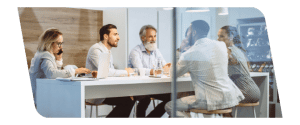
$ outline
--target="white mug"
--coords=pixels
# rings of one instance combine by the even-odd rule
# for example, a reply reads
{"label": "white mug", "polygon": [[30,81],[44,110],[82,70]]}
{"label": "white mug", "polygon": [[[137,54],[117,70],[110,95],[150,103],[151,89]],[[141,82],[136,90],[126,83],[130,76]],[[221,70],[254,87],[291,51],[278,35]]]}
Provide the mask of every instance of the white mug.
{"label": "white mug", "polygon": [[139,68],[139,70],[140,76],[144,77],[145,75],[145,68]]}

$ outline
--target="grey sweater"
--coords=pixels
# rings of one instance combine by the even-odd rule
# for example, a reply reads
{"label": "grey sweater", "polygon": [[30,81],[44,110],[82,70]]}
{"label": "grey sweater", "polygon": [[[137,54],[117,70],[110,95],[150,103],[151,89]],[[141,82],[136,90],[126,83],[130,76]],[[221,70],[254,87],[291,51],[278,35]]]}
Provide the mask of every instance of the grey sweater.
{"label": "grey sweater", "polygon": [[39,78],[43,78],[54,79],[58,77],[70,77],[75,75],[75,71],[74,69],[62,70],[59,69],[56,63],[54,55],[49,53],[48,51],[41,51],[43,52],[37,51],[31,61],[31,65],[29,71],[32,89],[33,94],[34,98],[34,102],[36,105],[36,79]]}

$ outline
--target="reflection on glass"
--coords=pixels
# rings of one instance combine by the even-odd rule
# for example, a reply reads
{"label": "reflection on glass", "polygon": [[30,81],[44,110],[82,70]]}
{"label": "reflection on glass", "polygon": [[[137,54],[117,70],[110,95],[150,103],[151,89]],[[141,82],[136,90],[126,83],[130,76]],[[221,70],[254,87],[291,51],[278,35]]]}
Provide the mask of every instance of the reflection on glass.
{"label": "reflection on glass", "polygon": [[[196,20],[207,20],[203,17],[209,16],[208,17],[213,20],[208,21],[210,26],[215,27],[221,27],[222,24],[227,25],[231,24],[235,27],[237,32],[240,36],[240,43],[234,45],[238,48],[241,49],[247,59],[247,63],[245,66],[249,67],[248,71],[255,72],[270,72],[270,82],[272,82],[273,72],[272,55],[271,57],[270,45],[267,33],[267,27],[263,15],[258,15],[257,18],[246,18],[242,19],[235,16],[237,13],[242,14],[244,10],[240,10],[236,8],[229,8],[229,12],[228,17],[223,17],[219,16],[212,12],[194,13],[191,17],[191,15],[185,13],[181,13],[180,19],[179,19],[181,23],[181,27],[175,27],[180,29],[181,34],[176,34],[181,36],[179,42],[180,40],[180,47],[177,48],[177,59],[179,59],[179,64],[185,55],[191,51],[191,48],[194,48],[200,44],[195,43],[193,38],[195,38],[193,32],[191,32],[189,37],[188,32],[190,27],[187,28],[187,26],[190,26],[189,22],[192,22]],[[216,40],[215,37],[218,31],[214,31],[214,29],[210,29],[210,31],[207,36],[212,39]],[[234,17],[238,23],[236,25],[232,20]],[[222,20],[226,18],[228,18],[228,22]],[[195,52],[194,54],[198,55],[200,54]],[[214,10],[212,7],[210,10]],[[194,66],[193,69],[197,69]],[[212,23],[215,21],[217,23]],[[202,47],[198,49],[203,49]],[[193,76],[193,73],[190,74]],[[180,10],[180,8],[177,9]],[[208,55],[210,54],[206,53]]]}

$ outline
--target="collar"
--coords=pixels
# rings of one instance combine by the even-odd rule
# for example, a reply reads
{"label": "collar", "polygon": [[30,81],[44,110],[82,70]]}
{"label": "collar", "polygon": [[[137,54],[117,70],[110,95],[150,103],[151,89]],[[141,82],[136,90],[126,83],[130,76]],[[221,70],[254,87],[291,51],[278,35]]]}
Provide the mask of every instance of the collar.
{"label": "collar", "polygon": [[[142,52],[146,52],[147,54],[147,51],[144,45],[143,44],[142,42],[140,45],[139,45]],[[150,54],[152,54],[155,50],[154,51],[150,51]]]}
{"label": "collar", "polygon": [[146,51],[147,52],[144,45],[143,44],[142,42],[139,46],[140,46],[141,51]]}
{"label": "collar", "polygon": [[200,38],[202,39],[198,39],[194,44],[194,45],[199,44],[206,43],[204,42],[209,42],[211,40],[207,38]]}
{"label": "collar", "polygon": [[102,50],[106,53],[111,53],[111,50],[108,50],[104,44],[100,41],[101,42],[98,42],[99,45],[101,50]]}
{"label": "collar", "polygon": [[45,55],[50,56],[55,59],[55,58],[54,54],[52,54],[48,51],[36,51],[40,54],[41,54]]}

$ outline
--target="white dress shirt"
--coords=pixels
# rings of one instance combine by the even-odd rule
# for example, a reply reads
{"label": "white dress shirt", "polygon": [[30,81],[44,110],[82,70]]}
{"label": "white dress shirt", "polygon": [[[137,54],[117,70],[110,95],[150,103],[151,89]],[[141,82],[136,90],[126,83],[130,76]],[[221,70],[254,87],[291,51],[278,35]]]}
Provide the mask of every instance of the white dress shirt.
{"label": "white dress shirt", "polygon": [[226,108],[233,107],[238,104],[242,100],[245,98],[239,89],[231,80],[228,75],[228,56],[226,47],[225,43],[208,39],[209,38],[203,38],[198,40],[197,40],[193,46],[181,55],[177,65],[177,76],[180,76],[188,72],[189,72],[192,79],[193,86],[195,90],[196,101],[192,105],[192,107],[197,107],[197,105],[207,105],[207,110],[211,110],[222,109]]}
{"label": "white dress shirt", "polygon": [[[106,48],[104,44],[100,41],[99,43],[96,43],[89,49],[86,61],[86,68],[91,70],[92,71],[98,71],[98,62],[103,58],[99,57],[100,53],[110,53],[110,57],[109,72],[108,76],[110,77],[117,76],[128,76],[128,74],[126,70],[116,70],[113,65],[113,57],[111,51]],[[95,104],[100,104],[106,99],[102,98],[97,98],[99,99],[86,99],[86,103],[87,102]]]}
{"label": "white dress shirt", "polygon": [[126,70],[117,70],[114,68],[113,61],[113,57],[111,51],[107,49],[103,43],[101,42],[97,43],[95,43],[89,50],[87,55],[86,64],[86,68],[91,70],[92,71],[98,71],[98,63],[100,59],[101,61],[101,57],[99,57],[100,53],[110,53],[109,71],[109,72],[108,76],[112,77],[113,76],[128,76],[128,74]]}

